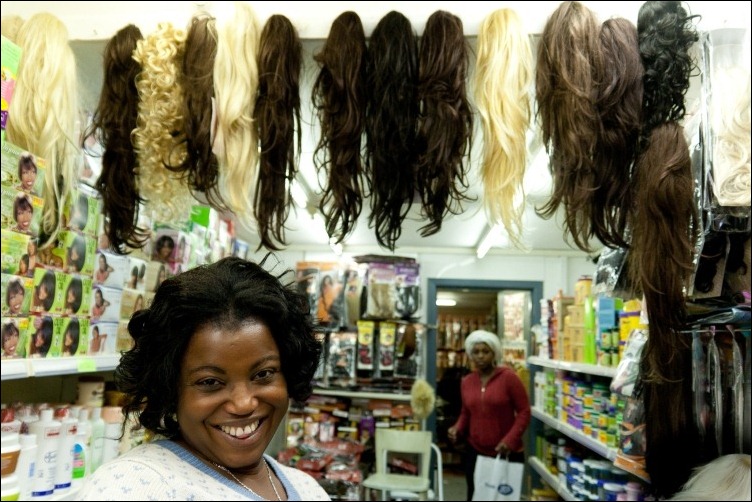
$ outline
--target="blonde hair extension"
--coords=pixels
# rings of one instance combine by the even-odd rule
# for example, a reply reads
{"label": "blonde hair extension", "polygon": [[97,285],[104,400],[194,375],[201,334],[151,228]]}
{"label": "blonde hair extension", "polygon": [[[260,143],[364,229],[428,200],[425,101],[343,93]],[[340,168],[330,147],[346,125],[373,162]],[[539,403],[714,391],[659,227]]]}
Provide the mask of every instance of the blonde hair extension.
{"label": "blonde hair extension", "polygon": [[78,144],[79,133],[77,84],[75,56],[68,43],[68,31],[64,24],[52,14],[44,12],[33,15],[21,27],[18,33],[17,42],[22,51],[14,94],[9,107],[9,118],[6,131],[7,140],[47,161],[48,170],[44,180],[44,204],[42,226],[45,241],[41,243],[42,248],[54,241],[61,224],[63,203],[76,177],[78,163],[81,159]]}
{"label": "blonde hair extension", "polygon": [[234,15],[227,19],[217,19],[218,44],[214,68],[214,77],[217,123],[214,141],[214,150],[220,165],[220,189],[224,191],[221,195],[232,211],[242,219],[251,218],[253,214],[253,197],[258,169],[258,133],[254,119],[254,110],[259,81],[257,62],[257,54],[260,42],[260,30],[258,20],[250,5],[243,2],[235,2]]}
{"label": "blonde hair extension", "polygon": [[15,15],[10,15],[6,16],[3,16],[1,22],[1,28],[2,36],[6,37],[9,40],[17,45],[17,40],[19,31],[24,22],[23,18],[19,16]]}
{"label": "blonde hair extension", "polygon": [[524,31],[519,15],[513,9],[498,9],[482,20],[478,35],[476,69],[474,84],[475,101],[482,120],[483,138],[481,174],[484,185],[484,204],[490,225],[503,223],[511,241],[517,248],[525,248],[522,239],[522,220],[525,204],[525,196],[522,185],[527,161],[526,134],[531,118],[530,94],[533,75],[533,58],[528,35]]}
{"label": "blonde hair extension", "polygon": [[708,501],[712,500],[743,501],[749,500],[752,479],[751,458],[749,454],[728,454],[716,458],[708,463],[694,469],[693,474],[680,491],[667,500],[674,501]]}
{"label": "blonde hair extension", "polygon": [[177,165],[183,162],[187,154],[183,136],[183,120],[182,111],[183,93],[178,73],[185,47],[186,31],[174,28],[171,23],[159,23],[155,32],[137,42],[133,57],[142,67],[136,85],[139,95],[139,108],[136,128],[133,135],[133,142],[137,157],[137,168],[138,190],[155,219],[161,221],[182,220],[188,217],[193,200],[190,190],[181,176],[168,170],[165,165]]}
{"label": "blonde hair extension", "polygon": [[750,154],[750,71],[740,67],[716,68],[713,77],[713,93],[711,110],[713,134],[713,191],[721,206],[750,206],[751,175]]}

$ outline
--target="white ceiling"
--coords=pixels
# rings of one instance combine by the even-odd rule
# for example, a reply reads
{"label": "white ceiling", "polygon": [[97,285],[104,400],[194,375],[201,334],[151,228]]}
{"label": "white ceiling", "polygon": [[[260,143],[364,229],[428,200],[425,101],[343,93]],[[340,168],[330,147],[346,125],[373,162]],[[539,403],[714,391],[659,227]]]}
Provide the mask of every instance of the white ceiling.
{"label": "white ceiling", "polygon": [[[473,47],[480,21],[493,10],[504,7],[516,9],[531,34],[540,33],[548,15],[558,6],[560,2],[438,2],[251,2],[261,22],[274,13],[286,14],[298,29],[304,44],[305,78],[301,91],[303,102],[304,138],[298,178],[308,189],[312,203],[320,192],[311,156],[319,134],[309,101],[310,87],[316,72],[312,55],[322,44],[335,17],[345,10],[354,10],[360,15],[368,35],[380,18],[390,10],[399,10],[410,18],[417,32],[421,34],[426,19],[435,10],[444,9],[461,16],[468,39]],[[90,110],[95,106],[102,80],[101,55],[107,40],[119,29],[129,22],[136,23],[146,34],[162,20],[185,26],[197,9],[215,12],[226,7],[227,2],[45,2],[3,1],[3,15],[15,14],[25,18],[36,12],[46,10],[61,18],[69,30],[81,77],[83,102]],[[395,253],[405,249],[425,250],[453,248],[476,248],[489,229],[481,204],[482,186],[478,177],[478,160],[480,153],[480,129],[476,126],[472,157],[469,161],[471,182],[468,194],[477,197],[476,202],[465,204],[463,214],[447,216],[440,233],[422,238],[417,231],[423,224],[420,220],[418,204],[414,203],[403,226]],[[528,136],[531,152],[525,180],[528,204],[524,219],[524,241],[533,251],[573,249],[564,241],[559,219],[544,220],[535,215],[534,205],[543,205],[550,193],[550,177],[544,155],[537,155],[540,149],[535,140],[535,127]],[[692,12],[703,14],[702,26],[749,25],[750,2],[713,2],[687,2]],[[313,219],[307,210],[296,208],[287,222],[289,248],[318,248],[327,244],[322,218]],[[374,231],[367,226],[369,206],[367,201],[354,231],[344,244],[344,250],[377,248]],[[643,2],[585,2],[602,20],[617,14],[636,22],[637,13]],[[252,223],[237,222],[238,235],[255,247],[259,241]]]}

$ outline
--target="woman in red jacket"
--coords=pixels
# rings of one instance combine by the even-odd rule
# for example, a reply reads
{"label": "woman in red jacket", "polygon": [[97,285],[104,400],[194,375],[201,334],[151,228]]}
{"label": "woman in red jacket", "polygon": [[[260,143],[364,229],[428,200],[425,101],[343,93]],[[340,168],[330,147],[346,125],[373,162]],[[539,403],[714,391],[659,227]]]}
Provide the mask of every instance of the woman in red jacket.
{"label": "woman in red jacket", "polygon": [[529,401],[525,388],[514,370],[504,366],[497,366],[501,361],[501,346],[497,335],[488,331],[478,330],[473,332],[465,339],[465,350],[474,364],[475,371],[464,377],[461,384],[461,395],[462,405],[460,417],[448,431],[449,439],[454,441],[462,437],[466,438],[468,445],[463,456],[463,465],[467,481],[467,500],[471,500],[474,489],[473,479],[476,460],[478,455],[494,457],[499,454],[515,462],[524,462],[522,437],[530,422],[531,414]]}

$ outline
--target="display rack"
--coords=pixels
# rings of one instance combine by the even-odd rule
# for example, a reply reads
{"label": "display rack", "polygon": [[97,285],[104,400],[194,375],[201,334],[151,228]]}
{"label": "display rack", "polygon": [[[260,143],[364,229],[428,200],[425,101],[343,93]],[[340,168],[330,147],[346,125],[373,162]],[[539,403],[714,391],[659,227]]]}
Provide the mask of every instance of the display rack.
{"label": "display rack", "polygon": [[114,370],[120,361],[120,354],[108,354],[110,355],[90,356],[66,357],[39,359],[7,359],[2,361],[0,374],[2,381],[35,377],[66,375]]}
{"label": "display rack", "polygon": [[538,356],[530,356],[527,360],[530,365],[540,366],[550,368],[591,375],[613,378],[616,373],[616,368],[612,367],[602,366],[543,358]]}
{"label": "display rack", "polygon": [[409,393],[405,394],[387,393],[360,391],[352,391],[328,388],[313,388],[313,394],[318,395],[354,398],[375,399],[379,399],[397,401],[404,401],[408,402],[412,399]]}
{"label": "display rack", "polygon": [[596,453],[611,461],[615,459],[617,454],[617,450],[609,447],[595,439],[591,438],[572,426],[548,415],[544,412],[532,406],[532,416],[559,432],[565,435]]}
{"label": "display rack", "polygon": [[528,463],[554,491],[556,491],[563,500],[568,501],[573,501],[578,499],[558,480],[558,478],[550,472],[548,470],[541,460],[534,456],[528,457]]}

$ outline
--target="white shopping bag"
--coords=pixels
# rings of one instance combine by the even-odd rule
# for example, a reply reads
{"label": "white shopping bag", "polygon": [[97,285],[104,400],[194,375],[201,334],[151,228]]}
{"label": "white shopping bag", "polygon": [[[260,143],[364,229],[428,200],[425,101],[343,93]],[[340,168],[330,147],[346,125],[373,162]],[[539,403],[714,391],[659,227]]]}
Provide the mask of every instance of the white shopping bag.
{"label": "white shopping bag", "polygon": [[474,472],[474,491],[472,501],[520,501],[521,493],[524,464],[509,461],[498,456],[490,457],[478,455]]}

